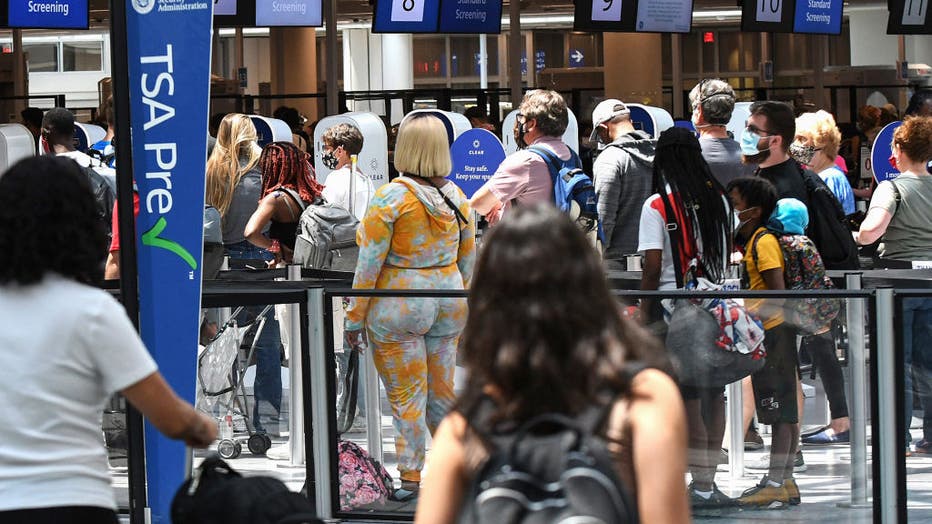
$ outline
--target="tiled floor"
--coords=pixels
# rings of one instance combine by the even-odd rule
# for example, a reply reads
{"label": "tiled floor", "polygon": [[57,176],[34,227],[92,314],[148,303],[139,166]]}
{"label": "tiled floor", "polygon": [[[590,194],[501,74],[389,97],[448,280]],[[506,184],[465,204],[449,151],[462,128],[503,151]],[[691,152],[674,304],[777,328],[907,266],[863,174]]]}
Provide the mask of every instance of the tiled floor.
{"label": "tiled floor", "polygon": [[[808,471],[795,475],[804,501],[800,506],[783,510],[739,510],[707,511],[694,515],[694,522],[722,523],[739,522],[802,522],[867,523],[872,521],[871,509],[853,509],[841,506],[850,501],[850,451],[847,445],[828,446],[803,446]],[[932,456],[914,456],[907,458],[908,484],[908,503],[910,522],[932,522]],[[299,490],[304,481],[303,469],[290,468],[287,461],[276,461],[244,451],[240,457],[230,461],[235,468],[247,474],[269,474],[280,478],[294,490]],[[718,473],[717,484],[727,495],[736,496],[759,480],[760,475],[748,472],[740,479],[732,482],[724,464]],[[382,416],[385,460],[389,472],[396,475],[390,416]],[[398,512],[400,519],[414,511],[414,504],[389,503],[374,510]],[[114,486],[122,500],[126,501],[126,484],[125,471],[115,470]],[[744,455],[747,464],[763,456],[765,452],[749,452]],[[361,445],[365,445],[365,434],[355,433],[348,436]],[[273,444],[287,443],[286,438],[276,437]],[[365,521],[365,512],[358,514],[359,521]]]}

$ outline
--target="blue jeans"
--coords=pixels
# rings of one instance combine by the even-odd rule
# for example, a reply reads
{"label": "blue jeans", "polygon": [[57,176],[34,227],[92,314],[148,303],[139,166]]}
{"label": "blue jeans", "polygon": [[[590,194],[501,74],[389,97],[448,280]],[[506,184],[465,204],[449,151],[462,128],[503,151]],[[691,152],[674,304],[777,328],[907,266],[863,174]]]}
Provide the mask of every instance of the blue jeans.
{"label": "blue jeans", "polygon": [[923,438],[928,441],[932,441],[932,357],[928,348],[928,341],[932,339],[932,298],[907,298],[903,304],[903,335],[905,390],[905,411],[907,428],[906,432],[907,446],[911,441],[909,426],[913,411],[914,388],[919,397],[923,411]]}
{"label": "blue jeans", "polygon": [[270,252],[255,245],[247,240],[224,245],[227,255],[233,260],[263,260],[267,261],[274,260],[274,256]]}
{"label": "blue jeans", "polygon": [[[256,364],[256,373],[254,385],[254,401],[252,422],[256,432],[266,432],[261,416],[267,420],[278,416],[281,408],[282,387],[281,378],[281,339],[279,323],[274,317],[274,308],[265,315],[266,323],[256,342],[255,350]],[[225,245],[229,257],[234,260],[270,260],[274,258],[269,252],[246,241]],[[244,308],[236,320],[239,324],[256,321],[264,306],[252,306]]]}

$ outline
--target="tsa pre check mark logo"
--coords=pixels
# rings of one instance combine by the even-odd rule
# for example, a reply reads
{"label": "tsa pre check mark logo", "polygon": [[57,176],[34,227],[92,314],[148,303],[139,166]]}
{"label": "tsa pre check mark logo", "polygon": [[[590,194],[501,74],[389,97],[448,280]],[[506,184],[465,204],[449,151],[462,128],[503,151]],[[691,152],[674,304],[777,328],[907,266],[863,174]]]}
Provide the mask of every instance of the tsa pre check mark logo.
{"label": "tsa pre check mark logo", "polygon": [[160,217],[152,228],[142,234],[142,244],[150,247],[164,249],[176,255],[189,265],[192,270],[196,270],[198,265],[196,259],[180,244],[176,241],[161,237],[160,234],[167,228],[167,221],[164,217]]}
{"label": "tsa pre check mark logo", "polygon": [[158,0],[131,0],[132,6],[137,13],[141,15],[147,14],[152,11],[156,4]]}

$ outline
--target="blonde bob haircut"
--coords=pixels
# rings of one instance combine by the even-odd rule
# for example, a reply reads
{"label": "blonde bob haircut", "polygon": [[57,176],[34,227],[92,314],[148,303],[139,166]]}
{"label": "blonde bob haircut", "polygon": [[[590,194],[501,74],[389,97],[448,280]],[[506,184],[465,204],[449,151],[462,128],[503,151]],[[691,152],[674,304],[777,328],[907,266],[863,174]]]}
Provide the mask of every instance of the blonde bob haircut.
{"label": "blonde bob haircut", "polygon": [[427,178],[448,176],[452,169],[452,165],[446,128],[437,117],[425,114],[413,114],[403,120],[399,128],[394,155],[394,165],[397,171],[406,175]]}
{"label": "blonde bob haircut", "polygon": [[820,148],[822,153],[827,157],[834,160],[838,153],[841,140],[841,134],[832,115],[824,110],[820,110],[814,113],[805,113],[799,116],[796,121],[796,136],[807,137],[816,148]]}

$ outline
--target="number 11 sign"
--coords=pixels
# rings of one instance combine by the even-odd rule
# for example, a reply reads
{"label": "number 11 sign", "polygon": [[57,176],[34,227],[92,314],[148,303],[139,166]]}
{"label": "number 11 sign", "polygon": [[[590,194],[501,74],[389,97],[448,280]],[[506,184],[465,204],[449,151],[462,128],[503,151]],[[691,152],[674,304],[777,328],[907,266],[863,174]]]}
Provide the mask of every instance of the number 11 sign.
{"label": "number 11 sign", "polygon": [[592,20],[595,21],[616,22],[620,22],[622,18],[622,0],[592,0]]}

